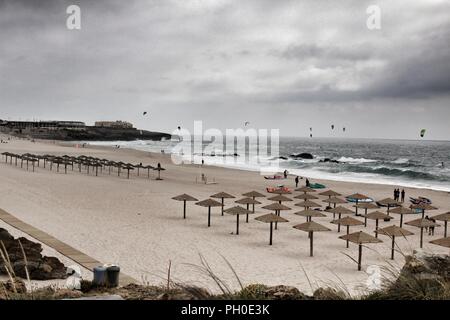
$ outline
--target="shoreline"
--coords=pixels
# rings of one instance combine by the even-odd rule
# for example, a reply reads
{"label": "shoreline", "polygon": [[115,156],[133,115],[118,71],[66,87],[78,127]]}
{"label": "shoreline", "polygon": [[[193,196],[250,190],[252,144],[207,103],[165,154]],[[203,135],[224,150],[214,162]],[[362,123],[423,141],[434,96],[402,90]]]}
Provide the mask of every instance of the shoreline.
{"label": "shoreline", "polygon": [[[227,259],[245,284],[260,283],[271,285],[293,285],[303,292],[311,290],[303,270],[314,283],[337,282],[337,275],[354,293],[366,284],[367,276],[366,272],[357,272],[355,264],[345,254],[355,257],[358,249],[353,244],[346,250],[345,241],[339,240],[335,225],[330,224],[330,216],[313,220],[332,229],[315,236],[315,257],[309,257],[307,234],[291,227],[295,224],[303,223],[306,219],[292,213],[302,209],[287,203],[293,210],[281,213],[289,222],[281,225],[275,233],[273,246],[268,245],[268,225],[254,220],[258,216],[270,213],[260,207],[271,202],[264,197],[247,225],[242,218],[241,234],[233,234],[236,222],[232,215],[221,216],[218,208],[212,208],[212,227],[206,227],[206,209],[189,202],[186,221],[182,219],[182,203],[172,200],[173,196],[185,193],[202,200],[217,192],[223,191],[233,194],[237,199],[226,199],[225,203],[228,208],[247,191],[255,190],[270,196],[264,189],[280,182],[264,180],[259,173],[213,166],[175,165],[171,163],[170,154],[161,154],[123,148],[97,147],[75,148],[65,142],[59,143],[19,140],[13,140],[9,143],[0,145],[1,151],[78,155],[83,154],[113,160],[156,165],[159,161],[166,170],[162,172],[163,181],[157,181],[153,172],[151,178],[137,177],[135,171],[129,180],[124,176],[103,174],[99,177],[71,171],[66,175],[38,167],[35,173],[1,163],[0,172],[3,178],[0,182],[0,207],[21,219],[102,262],[119,264],[123,272],[144,283],[160,284],[166,278],[168,265],[171,260],[173,280],[202,286],[213,291],[217,290],[216,285],[195,267],[201,265],[199,255],[204,256],[215,272],[234,289],[238,287],[235,277],[222,258]],[[393,186],[376,184],[341,182],[315,179],[311,182],[324,182],[328,187],[345,195],[360,192],[379,200],[391,196]],[[439,210],[430,212],[430,217],[450,210],[449,192],[412,188],[405,188],[408,196],[424,196],[432,199]],[[386,266],[389,262],[389,238],[382,236],[383,243],[364,251],[363,270],[372,264]],[[415,235],[404,239],[398,239],[398,245],[406,254],[418,247],[418,228],[408,227]],[[424,247],[427,251],[447,254],[449,250],[427,243],[430,239],[442,238],[443,230],[440,226],[433,237],[424,234]],[[215,180],[218,184],[195,183],[202,173]],[[373,234],[374,222],[370,220],[367,228],[351,227],[351,233],[360,230]],[[392,223],[379,222],[381,228],[398,222],[399,216],[395,214]],[[403,259],[399,253],[393,264],[399,267],[403,265]],[[286,186],[293,188],[293,179],[282,180]],[[406,216],[405,222],[415,218]],[[321,197],[317,202],[324,204]]]}

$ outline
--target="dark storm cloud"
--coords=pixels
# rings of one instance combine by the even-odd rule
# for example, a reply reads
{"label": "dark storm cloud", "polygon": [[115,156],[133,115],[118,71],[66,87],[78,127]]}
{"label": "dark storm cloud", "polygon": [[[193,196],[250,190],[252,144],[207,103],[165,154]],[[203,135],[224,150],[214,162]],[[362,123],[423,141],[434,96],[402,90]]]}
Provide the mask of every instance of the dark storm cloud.
{"label": "dark storm cloud", "polygon": [[[234,127],[239,114],[262,126],[283,127],[284,134],[298,134],[297,125],[292,119],[309,119],[305,126],[318,125],[329,113],[353,122],[361,121],[360,108],[371,109],[374,126],[383,124],[382,119],[393,110],[414,107],[417,118],[429,116],[432,109],[436,126],[445,128],[450,92],[450,22],[448,1],[422,0],[409,3],[386,1],[350,1],[343,3],[326,1],[218,0],[143,0],[57,1],[0,0],[0,117],[74,118],[90,122],[99,118],[131,120],[141,127],[168,130],[182,121],[188,123],[200,118],[217,127]],[[66,7],[71,4],[80,5],[82,13],[82,30],[69,32],[66,27]],[[366,9],[369,4],[379,4],[382,10],[382,30],[371,31],[366,28]],[[143,109],[159,115],[157,121],[139,118]],[[449,129],[441,129],[440,136],[449,135]],[[322,115],[316,110],[326,110]]]}

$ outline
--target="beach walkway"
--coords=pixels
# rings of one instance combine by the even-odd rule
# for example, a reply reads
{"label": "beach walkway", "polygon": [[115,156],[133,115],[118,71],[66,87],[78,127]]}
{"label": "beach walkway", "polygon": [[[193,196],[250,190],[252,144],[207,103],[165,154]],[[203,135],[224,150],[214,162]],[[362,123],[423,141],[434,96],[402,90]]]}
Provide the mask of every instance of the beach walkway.
{"label": "beach walkway", "polygon": [[[89,270],[93,271],[94,267],[104,264],[99,261],[87,255],[63,242],[57,239],[45,232],[34,227],[15,217],[4,210],[0,209],[0,219],[15,228],[29,235],[35,239],[47,245],[63,255]],[[120,285],[123,286],[132,283],[138,283],[135,279],[121,272],[120,277]]]}

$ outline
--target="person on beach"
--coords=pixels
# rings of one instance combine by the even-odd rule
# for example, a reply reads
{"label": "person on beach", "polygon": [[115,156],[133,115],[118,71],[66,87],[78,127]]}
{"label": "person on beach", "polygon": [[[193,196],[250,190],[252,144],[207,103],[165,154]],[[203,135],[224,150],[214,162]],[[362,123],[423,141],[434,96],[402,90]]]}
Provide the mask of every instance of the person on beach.
{"label": "person on beach", "polygon": [[286,179],[288,175],[288,171],[286,170],[285,169],[283,173],[284,175],[285,180]]}
{"label": "person on beach", "polygon": [[309,187],[310,186],[310,182],[308,178],[306,178],[306,187]]}
{"label": "person on beach", "polygon": [[299,179],[298,175],[297,177],[296,175],[295,181],[296,189],[298,187]]}
{"label": "person on beach", "polygon": [[405,191],[406,190],[402,189],[401,194],[401,202],[404,203],[405,199]]}

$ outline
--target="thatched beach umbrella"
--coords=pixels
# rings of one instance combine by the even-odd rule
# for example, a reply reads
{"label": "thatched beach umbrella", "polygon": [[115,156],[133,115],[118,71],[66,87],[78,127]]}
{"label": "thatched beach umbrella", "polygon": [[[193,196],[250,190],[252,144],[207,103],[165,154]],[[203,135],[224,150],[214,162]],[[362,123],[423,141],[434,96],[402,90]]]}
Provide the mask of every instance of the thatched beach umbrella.
{"label": "thatched beach umbrella", "polygon": [[444,247],[449,248],[450,248],[450,237],[446,237],[442,238],[430,241],[430,243]]}
{"label": "thatched beach umbrella", "polygon": [[233,215],[236,215],[237,218],[236,223],[236,235],[239,235],[239,216],[244,214],[248,216],[249,214],[253,214],[253,212],[244,208],[240,206],[235,206],[225,210],[225,213]]}
{"label": "thatched beach umbrella", "polygon": [[[346,234],[349,235],[349,230],[350,226],[355,226],[362,225],[365,223],[352,217],[346,216],[348,217],[346,217],[331,221],[332,224],[336,224],[340,226],[341,225],[346,226]],[[347,239],[346,247],[348,248],[349,246],[349,242]]]}
{"label": "thatched beach umbrella", "polygon": [[[256,199],[254,198],[262,197],[266,197],[265,195],[256,191],[252,191],[250,192],[249,192],[242,194],[244,197],[249,197],[253,199],[254,200]],[[252,207],[252,211],[255,212],[255,204],[253,204]]]}
{"label": "thatched beach umbrella", "polygon": [[[349,209],[342,206],[340,206],[330,209],[324,211],[328,212],[333,213],[333,216],[335,216],[335,214],[338,214],[338,219],[341,219],[342,214],[354,214],[352,213],[354,212]],[[340,232],[340,224],[338,224],[338,232]]]}
{"label": "thatched beach umbrella", "polygon": [[161,175],[161,171],[165,171],[166,169],[162,167],[160,163],[158,163],[156,168],[153,169],[157,171],[158,171],[158,178],[157,176],[156,180],[162,180]]}
{"label": "thatched beach umbrella", "polygon": [[435,216],[433,216],[432,219],[440,221],[444,221],[444,238],[447,237],[447,224],[449,220],[450,222],[450,212],[448,212]]}
{"label": "thatched beach umbrella", "polygon": [[[253,206],[252,214],[253,212],[254,214],[254,205],[257,204],[262,204],[259,201],[249,197],[247,197],[235,201],[235,203],[241,204],[245,204],[247,208],[248,211],[249,209],[249,205],[252,204]],[[249,217],[247,213],[246,218],[246,223],[248,223],[248,217]]]}
{"label": "thatched beach umbrella", "polygon": [[308,193],[305,193],[301,194],[294,196],[295,199],[310,200],[318,199],[318,197]]}
{"label": "thatched beach umbrella", "polygon": [[297,206],[307,208],[320,208],[321,206],[321,205],[315,202],[309,200],[305,200],[305,201],[297,203],[294,205]]}
{"label": "thatched beach umbrella", "polygon": [[150,170],[154,170],[156,168],[152,167],[154,166],[148,165],[143,167],[146,169],[147,169],[148,175],[147,173],[148,180],[150,177]]}
{"label": "thatched beach umbrella", "polygon": [[214,194],[209,197],[214,198],[216,198],[221,199],[222,206],[221,211],[223,217],[224,214],[224,199],[227,198],[235,198],[234,196],[225,192],[220,192],[215,194]]}
{"label": "thatched beach umbrella", "polygon": [[348,196],[347,197],[347,198],[354,199],[356,202],[356,216],[358,216],[358,207],[359,201],[361,201],[370,198],[364,194],[356,193]]}
{"label": "thatched beach umbrella", "polygon": [[208,207],[208,227],[210,227],[211,223],[211,207],[221,207],[222,205],[221,203],[215,200],[211,199],[207,199],[196,203],[196,205],[202,206],[204,207]]}
{"label": "thatched beach umbrella", "polygon": [[387,220],[393,219],[393,218],[382,212],[378,211],[374,211],[363,216],[368,219],[374,220],[376,221],[375,236],[376,237],[378,237],[378,233],[377,233],[379,222],[380,219]]}
{"label": "thatched beach umbrella", "polygon": [[134,170],[134,165],[127,163],[129,164],[127,164],[121,167],[126,170],[127,170],[127,179],[129,179],[130,175],[130,170]]}
{"label": "thatched beach umbrella", "polygon": [[319,211],[315,210],[307,209],[297,212],[293,213],[300,216],[306,217],[306,222],[308,222],[312,221],[312,217],[326,217],[326,215],[325,215]]}
{"label": "thatched beach umbrella", "polygon": [[[290,210],[292,209],[282,204],[278,203],[272,203],[272,204],[261,207],[264,209],[271,210],[275,211],[275,215],[276,215],[280,216],[280,212],[283,211]],[[277,231],[277,222],[275,222],[275,228]]]}
{"label": "thatched beach umbrella", "polygon": [[283,195],[278,195],[268,198],[268,200],[273,201],[279,202],[281,204],[283,202],[293,201],[292,199],[287,197]]}
{"label": "thatched beach umbrella", "polygon": [[277,222],[284,223],[282,222],[287,222],[289,221],[275,214],[265,214],[267,215],[260,216],[255,218],[255,220],[260,221],[266,223],[270,223],[270,238],[269,245],[272,245],[273,231],[273,223],[279,223]]}
{"label": "thatched beach umbrella", "polygon": [[378,230],[378,234],[386,235],[387,236],[391,237],[392,241],[391,255],[391,259],[394,260],[395,244],[395,237],[399,237],[400,236],[404,237],[409,236],[414,234],[408,230],[402,228],[395,225],[393,225]]}
{"label": "thatched beach umbrella", "polygon": [[430,220],[426,219],[419,218],[419,219],[414,220],[404,223],[415,227],[420,228],[420,248],[423,248],[423,229],[426,228],[430,227],[434,227],[438,226],[438,224]]}
{"label": "thatched beach umbrella", "polygon": [[326,196],[330,197],[328,198],[334,197],[341,196],[341,194],[332,190],[327,190],[327,191],[319,193],[319,195]]}
{"label": "thatched beach umbrella", "polygon": [[419,204],[414,204],[409,207],[412,209],[418,209],[422,211],[422,217],[423,219],[425,215],[425,211],[437,210],[438,208],[426,203],[421,203]]}
{"label": "thatched beach umbrella", "polygon": [[[323,202],[328,203],[328,205],[330,208],[332,203],[333,205],[333,207],[336,208],[336,205],[339,204],[344,204],[348,202],[343,199],[335,197],[331,197],[328,199],[323,200]],[[335,214],[333,214],[333,219],[335,216]]]}
{"label": "thatched beach umbrella", "polygon": [[364,222],[364,226],[367,227],[367,219],[366,214],[367,216],[367,211],[370,209],[376,209],[380,208],[375,204],[371,203],[360,203],[354,206],[360,209],[364,209],[365,211],[364,217],[365,221]]}
{"label": "thatched beach umbrella", "polygon": [[186,202],[189,201],[197,201],[199,200],[187,194],[181,194],[183,195],[176,196],[171,199],[178,201],[183,201],[183,219],[186,219]]}
{"label": "thatched beach umbrella", "polygon": [[304,186],[296,189],[294,190],[297,191],[305,193],[309,193],[316,192],[316,190],[309,187]]}
{"label": "thatched beach umbrella", "polygon": [[400,214],[400,228],[402,227],[403,223],[403,215],[414,214],[416,213],[413,210],[399,206],[395,208],[390,211],[391,213]]}
{"label": "thatched beach umbrella", "polygon": [[392,207],[396,207],[401,205],[401,203],[391,198],[386,198],[377,202],[380,205],[387,206],[387,215],[389,215],[391,206]]}
{"label": "thatched beach umbrella", "polygon": [[358,271],[361,271],[362,251],[362,246],[363,244],[376,243],[381,243],[382,241],[368,234],[361,231],[350,234],[341,236],[339,238],[347,241],[347,240],[353,243],[358,244],[359,249],[358,252]]}
{"label": "thatched beach umbrella", "polygon": [[307,232],[308,232],[308,236],[310,240],[310,256],[313,257],[313,233],[316,232],[330,231],[331,230],[322,225],[315,222],[310,221],[302,224],[300,224],[293,226],[293,228]]}

